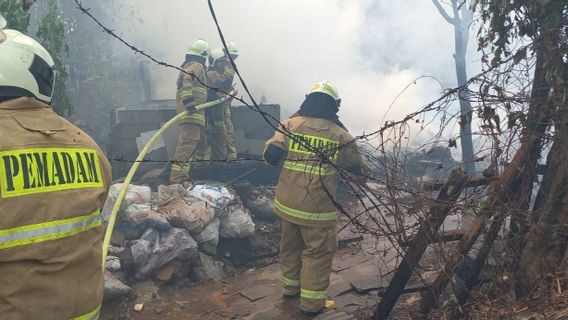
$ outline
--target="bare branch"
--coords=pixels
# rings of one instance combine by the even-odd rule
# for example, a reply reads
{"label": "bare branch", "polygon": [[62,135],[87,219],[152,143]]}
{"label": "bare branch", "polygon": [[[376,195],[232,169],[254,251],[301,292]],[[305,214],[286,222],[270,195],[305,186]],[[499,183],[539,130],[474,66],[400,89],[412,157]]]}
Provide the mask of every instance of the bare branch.
{"label": "bare branch", "polygon": [[450,17],[443,7],[441,5],[439,1],[437,0],[432,0],[432,2],[435,6],[436,8],[445,20],[449,23],[453,25],[455,24],[455,16],[454,18]]}

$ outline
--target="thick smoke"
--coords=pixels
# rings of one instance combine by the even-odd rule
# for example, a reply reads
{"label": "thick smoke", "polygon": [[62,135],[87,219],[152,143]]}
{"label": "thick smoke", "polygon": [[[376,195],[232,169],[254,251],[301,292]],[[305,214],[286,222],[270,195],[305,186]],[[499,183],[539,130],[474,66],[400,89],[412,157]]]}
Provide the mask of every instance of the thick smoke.
{"label": "thick smoke", "polygon": [[[257,99],[264,93],[270,103],[279,103],[283,108],[283,117],[296,111],[306,91],[314,83],[324,79],[329,80],[337,86],[343,100],[340,116],[354,134],[375,130],[386,120],[398,119],[424,105],[439,95],[443,88],[436,80],[424,79],[412,84],[397,100],[386,115],[388,107],[408,84],[421,75],[435,76],[446,87],[456,86],[453,56],[454,49],[453,28],[442,18],[430,1],[422,0],[395,1],[379,0],[349,1],[315,0],[306,1],[296,0],[281,1],[249,0],[232,1],[217,0],[213,2],[225,36],[239,45],[241,55],[237,62],[240,71]],[[195,38],[204,38],[219,47],[220,41],[205,0],[200,1],[174,0],[165,1],[143,0],[128,0],[122,8],[133,8],[136,18],[126,19],[118,27],[124,36],[133,40],[136,44],[160,58],[175,64],[181,63],[186,47]],[[159,98],[173,97],[176,71],[161,70],[155,73]],[[475,41],[470,41],[470,74],[477,72],[479,63],[475,57]]]}

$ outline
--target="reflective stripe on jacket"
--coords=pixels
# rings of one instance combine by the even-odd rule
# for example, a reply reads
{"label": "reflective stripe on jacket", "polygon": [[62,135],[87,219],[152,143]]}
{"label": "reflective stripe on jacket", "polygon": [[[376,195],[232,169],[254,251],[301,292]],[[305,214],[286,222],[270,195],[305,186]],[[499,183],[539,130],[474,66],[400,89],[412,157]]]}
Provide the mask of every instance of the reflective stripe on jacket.
{"label": "reflective stripe on jacket", "polygon": [[283,121],[281,130],[290,134],[277,133],[265,143],[267,148],[271,144],[285,151],[285,158],[276,191],[275,210],[280,217],[294,223],[306,226],[334,226],[338,214],[332,199],[335,197],[337,186],[337,171],[336,166],[347,168],[359,166],[362,170],[366,168],[351,135],[345,130],[330,120],[299,116],[294,116]]}
{"label": "reflective stripe on jacket", "polygon": [[32,98],[20,98],[0,103],[0,134],[5,138],[0,140],[0,240],[0,313],[3,319],[94,319],[98,318],[103,292],[103,271],[101,267],[103,230],[100,211],[103,206],[111,180],[110,164],[95,142],[85,133],[53,112],[50,107]]}

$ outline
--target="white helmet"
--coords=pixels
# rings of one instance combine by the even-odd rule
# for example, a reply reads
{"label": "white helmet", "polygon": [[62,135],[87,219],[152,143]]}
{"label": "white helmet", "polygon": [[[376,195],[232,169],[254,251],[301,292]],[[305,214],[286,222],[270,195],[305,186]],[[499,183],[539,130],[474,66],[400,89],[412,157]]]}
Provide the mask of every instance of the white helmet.
{"label": "white helmet", "polygon": [[[36,41],[30,37],[16,30],[4,29],[0,28],[0,67],[0,98],[30,96],[47,103],[51,103],[55,79],[54,61],[46,49]],[[0,14],[0,27],[5,25],[5,21]]]}
{"label": "white helmet", "polygon": [[235,59],[239,56],[239,50],[236,44],[232,41],[229,41],[226,43],[229,55],[231,55],[232,58]]}
{"label": "white helmet", "polygon": [[338,104],[339,105],[341,101],[337,89],[326,80],[325,80],[314,85],[310,90],[308,94],[308,95],[317,92],[325,94],[333,98]]}
{"label": "white helmet", "polygon": [[0,30],[4,29],[6,27],[7,23],[6,19],[0,14]]}
{"label": "white helmet", "polygon": [[212,50],[209,56],[209,65],[210,67],[214,67],[216,62],[219,60],[227,57],[224,50],[221,48],[216,48]]}
{"label": "white helmet", "polygon": [[210,51],[210,47],[209,43],[205,40],[201,39],[195,39],[191,44],[189,48],[187,49],[186,54],[205,58],[209,55]]}

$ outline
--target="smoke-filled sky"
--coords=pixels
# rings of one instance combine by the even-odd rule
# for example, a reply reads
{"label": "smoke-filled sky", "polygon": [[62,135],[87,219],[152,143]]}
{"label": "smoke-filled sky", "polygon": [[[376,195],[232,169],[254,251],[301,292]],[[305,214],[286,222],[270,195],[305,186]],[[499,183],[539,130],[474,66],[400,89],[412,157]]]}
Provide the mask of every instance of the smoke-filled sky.
{"label": "smoke-filled sky", "polygon": [[[402,1],[380,0],[289,0],[283,1],[261,0],[214,0],[214,6],[226,39],[233,40],[239,47],[241,54],[237,62],[240,71],[257,99],[264,93],[270,103],[279,103],[283,109],[283,117],[288,116],[297,109],[311,85],[325,79],[336,85],[343,101],[339,117],[354,134],[376,130],[381,124],[389,105],[413,79],[423,75],[437,77],[445,87],[456,86],[453,56],[454,48],[453,27],[444,20],[429,0],[408,0]],[[205,0],[128,0],[118,9],[126,12],[116,14],[128,17],[116,28],[122,35],[153,55],[174,64],[181,64],[186,48],[194,38],[205,38],[214,46],[220,46],[220,41]],[[423,79],[412,85],[396,102],[386,116],[387,121],[398,119],[436,98],[442,90],[439,83],[431,79]],[[160,89],[159,98],[173,97],[177,71],[163,71],[159,77]],[[480,70],[474,31],[469,46],[468,71],[471,76]],[[128,13],[133,7],[135,11],[131,18]]]}

